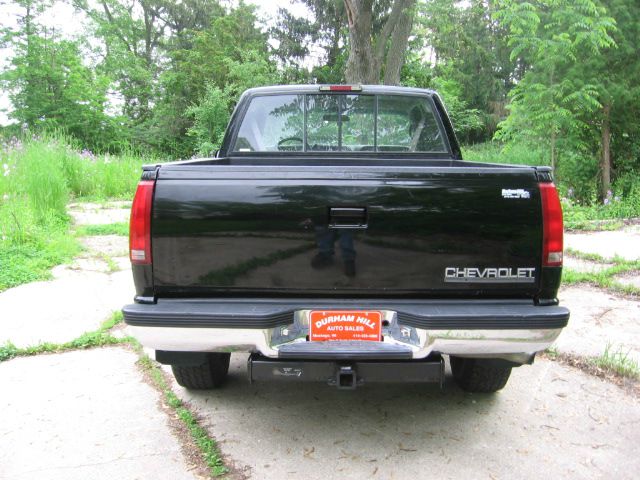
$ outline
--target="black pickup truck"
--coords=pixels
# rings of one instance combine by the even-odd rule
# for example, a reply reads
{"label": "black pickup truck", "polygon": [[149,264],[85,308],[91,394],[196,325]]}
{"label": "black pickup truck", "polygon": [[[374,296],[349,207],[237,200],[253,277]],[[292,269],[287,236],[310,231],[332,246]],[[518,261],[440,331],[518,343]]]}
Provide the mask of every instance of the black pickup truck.
{"label": "black pickup truck", "polygon": [[244,93],[235,109],[219,152],[215,157],[145,166],[131,212],[130,255],[136,288],[135,303],[123,307],[125,321],[143,345],[156,351],[156,360],[170,365],[179,384],[196,390],[221,386],[228,372],[230,352],[248,352],[249,380],[320,381],[345,389],[371,382],[443,382],[447,355],[455,380],[464,390],[489,393],[504,387],[514,366],[531,363],[536,353],[550,346],[567,323],[570,314],[556,300],[562,271],[563,231],[561,207],[549,168],[464,162],[450,121],[437,93],[427,90],[386,86],[309,85],[256,88]]}

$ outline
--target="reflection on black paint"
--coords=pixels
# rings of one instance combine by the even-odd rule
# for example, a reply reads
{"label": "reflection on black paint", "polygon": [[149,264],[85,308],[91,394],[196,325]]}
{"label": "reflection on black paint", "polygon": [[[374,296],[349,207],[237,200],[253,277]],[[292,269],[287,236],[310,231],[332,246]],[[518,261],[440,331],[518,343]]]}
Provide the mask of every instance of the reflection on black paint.
{"label": "reflection on black paint", "polygon": [[[402,173],[386,170],[374,172],[365,169],[351,176],[337,175],[332,167],[315,167],[314,175],[292,175],[287,179],[277,179],[278,173],[265,168],[228,178],[217,175],[196,180],[158,181],[154,202],[153,239],[154,277],[157,290],[169,293],[175,290],[184,293],[190,289],[206,294],[216,290],[243,289],[254,291],[342,294],[358,291],[370,294],[442,294],[453,287],[443,282],[444,269],[451,266],[492,267],[500,266],[519,267],[538,266],[541,240],[539,202],[535,177],[519,176],[514,179],[507,174],[475,175],[429,172]],[[368,229],[356,231],[328,229],[328,206],[367,207]],[[506,294],[527,288],[532,296],[537,285],[494,284],[481,286],[458,284],[454,291],[466,294],[482,290]],[[323,237],[333,248],[335,262],[326,269],[314,269],[311,262],[321,252]],[[531,201],[509,201],[500,197],[501,188],[507,184],[515,188],[526,188],[533,192]],[[350,279],[345,275],[344,262],[351,254],[357,264],[357,274]]]}

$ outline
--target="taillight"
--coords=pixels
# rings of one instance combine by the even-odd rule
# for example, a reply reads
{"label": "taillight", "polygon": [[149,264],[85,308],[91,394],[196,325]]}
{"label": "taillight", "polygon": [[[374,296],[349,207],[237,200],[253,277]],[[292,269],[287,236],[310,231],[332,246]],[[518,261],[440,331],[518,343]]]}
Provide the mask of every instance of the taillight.
{"label": "taillight", "polygon": [[563,260],[563,221],[561,204],[557,190],[553,183],[539,183],[542,205],[543,229],[543,253],[542,266],[562,266]]}
{"label": "taillight", "polygon": [[337,91],[341,92],[348,91],[355,91],[357,92],[362,91],[362,87],[359,85],[323,85],[319,87],[319,91]]}
{"label": "taillight", "polygon": [[138,185],[132,206],[130,221],[130,259],[133,264],[152,264],[151,251],[151,209],[154,185],[154,181],[146,180],[141,180]]}

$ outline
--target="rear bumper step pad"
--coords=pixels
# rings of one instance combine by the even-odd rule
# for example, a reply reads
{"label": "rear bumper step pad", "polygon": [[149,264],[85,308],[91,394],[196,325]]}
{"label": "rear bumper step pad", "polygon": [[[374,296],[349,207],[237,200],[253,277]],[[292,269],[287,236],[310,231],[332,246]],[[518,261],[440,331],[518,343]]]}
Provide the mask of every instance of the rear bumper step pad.
{"label": "rear bumper step pad", "polygon": [[321,359],[325,358],[336,359],[411,359],[413,352],[410,347],[401,345],[380,342],[346,341],[329,341],[325,342],[305,342],[286,344],[280,346],[278,350],[278,357],[285,359]]}

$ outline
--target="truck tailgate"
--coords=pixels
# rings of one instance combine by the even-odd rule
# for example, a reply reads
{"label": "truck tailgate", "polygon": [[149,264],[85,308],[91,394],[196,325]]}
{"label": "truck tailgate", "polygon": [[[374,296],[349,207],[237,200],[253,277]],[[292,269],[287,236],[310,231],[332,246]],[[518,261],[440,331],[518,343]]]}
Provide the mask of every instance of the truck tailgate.
{"label": "truck tailgate", "polygon": [[[541,203],[535,167],[479,165],[452,166],[447,161],[442,166],[388,167],[384,166],[190,165],[164,165],[158,169],[152,216],[152,248],[154,288],[158,296],[218,295],[232,293],[258,295],[429,296],[503,296],[534,297],[540,289],[542,230]],[[313,261],[315,256],[333,251],[335,256],[324,262]],[[355,261],[355,270],[345,275],[345,261]]]}

